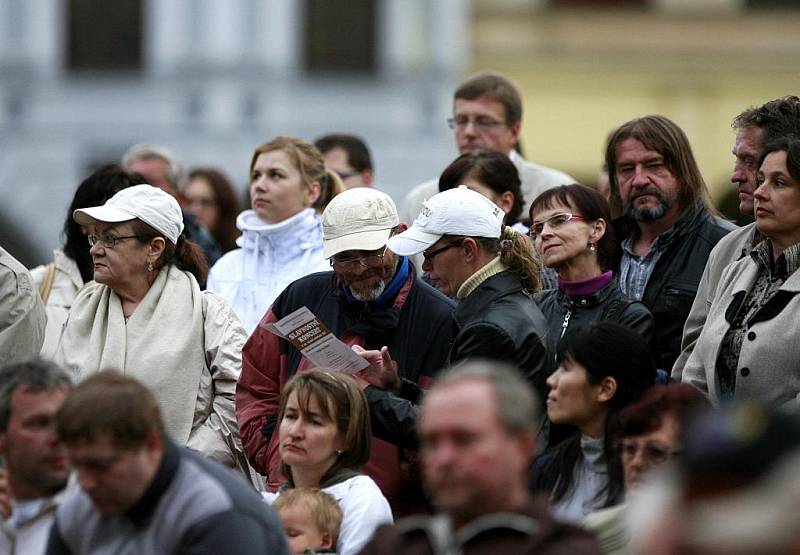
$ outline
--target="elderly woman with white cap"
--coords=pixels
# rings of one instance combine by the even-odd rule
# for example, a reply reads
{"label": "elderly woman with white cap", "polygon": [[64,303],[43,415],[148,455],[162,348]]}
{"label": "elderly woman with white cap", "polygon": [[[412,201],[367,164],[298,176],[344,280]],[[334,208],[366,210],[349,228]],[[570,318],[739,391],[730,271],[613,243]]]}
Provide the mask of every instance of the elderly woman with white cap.
{"label": "elderly woman with white cap", "polygon": [[230,307],[216,294],[201,291],[198,282],[204,280],[208,268],[199,246],[184,238],[182,212],[175,198],[151,185],[138,185],[121,190],[101,206],[75,210],[73,218],[87,228],[95,280],[83,288],[75,299],[63,331],[56,357],[79,380],[102,370],[115,369],[140,380],[152,390],[158,399],[168,433],[172,438],[246,474],[248,468],[243,457],[234,414],[234,393],[241,365],[241,349],[246,339],[244,329]]}

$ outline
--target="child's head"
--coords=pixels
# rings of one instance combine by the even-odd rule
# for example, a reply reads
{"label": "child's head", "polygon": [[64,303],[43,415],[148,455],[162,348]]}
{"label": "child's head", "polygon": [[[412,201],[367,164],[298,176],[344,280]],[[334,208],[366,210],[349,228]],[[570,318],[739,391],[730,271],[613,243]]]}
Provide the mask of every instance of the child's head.
{"label": "child's head", "polygon": [[299,554],[309,550],[315,550],[335,547],[337,541],[343,513],[334,498],[330,495],[315,488],[292,488],[279,495],[273,504],[278,513],[286,531],[292,553]]}

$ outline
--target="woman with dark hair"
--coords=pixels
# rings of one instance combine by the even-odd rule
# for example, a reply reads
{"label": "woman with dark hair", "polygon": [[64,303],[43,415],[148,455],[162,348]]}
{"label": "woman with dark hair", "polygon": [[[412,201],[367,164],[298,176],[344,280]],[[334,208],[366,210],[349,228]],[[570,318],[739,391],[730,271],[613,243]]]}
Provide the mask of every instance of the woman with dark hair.
{"label": "woman with dark hair", "polygon": [[558,272],[558,287],[544,290],[537,294],[536,301],[549,323],[548,344],[549,352],[555,354],[561,339],[567,330],[600,320],[611,320],[624,325],[639,333],[646,342],[650,343],[653,333],[653,319],[651,313],[643,303],[629,299],[623,295],[614,279],[612,270],[619,255],[619,247],[610,224],[610,213],[608,204],[604,197],[594,189],[578,184],[573,184],[548,189],[533,201],[530,212],[532,225],[529,234],[544,264]]}
{"label": "woman with dark hair", "polygon": [[800,138],[785,138],[766,145],[757,174],[757,188],[754,192],[756,228],[764,238],[748,255],[727,266],[718,283],[705,324],[682,374],[682,381],[696,386],[706,393],[713,404],[718,405],[728,402],[757,401],[767,406],[796,410],[800,399],[800,344],[797,340],[797,316],[800,309],[800,209]]}
{"label": "woman with dark hair", "polygon": [[241,350],[246,338],[244,330],[230,307],[217,295],[199,290],[207,271],[206,257],[198,245],[185,238],[182,211],[174,196],[148,184],[124,188],[101,206],[78,209],[72,214],[75,221],[87,230],[93,264],[94,283],[87,284],[78,294],[69,313],[56,354],[56,361],[72,372],[76,381],[109,368],[114,368],[141,381],[153,391],[161,408],[167,432],[179,444],[187,445],[249,476],[249,468],[243,455],[234,413],[234,393],[241,366]]}
{"label": "woman with dark hair", "polygon": [[236,240],[241,233],[236,226],[236,218],[240,211],[239,203],[230,181],[222,172],[214,168],[202,168],[193,168],[188,174],[187,180],[183,190],[183,194],[186,210],[195,216],[198,222],[208,230],[220,246],[224,253],[237,248]]}
{"label": "woman with dark hair", "polygon": [[334,497],[342,510],[342,520],[336,553],[346,555],[358,553],[371,537],[378,526],[393,523],[391,508],[375,482],[360,471],[370,457],[371,431],[369,410],[364,393],[353,378],[344,374],[317,369],[297,374],[286,383],[282,392],[277,418],[277,429],[282,472],[287,480],[277,494],[265,493],[265,498],[271,503],[281,492],[295,487],[318,488]]}
{"label": "woman with dark hair", "polygon": [[85,284],[93,279],[93,262],[83,226],[74,221],[72,214],[77,209],[101,205],[119,191],[131,186],[145,183],[144,178],[135,174],[129,174],[117,165],[108,165],[101,168],[85,179],[78,187],[71,202],[63,229],[64,242],[62,249],[53,250],[53,262],[32,269],[31,274],[44,302],[47,316],[47,323],[41,355],[51,359],[55,354],[62,328],[77,293]]}
{"label": "woman with dark hair", "polygon": [[594,510],[615,505],[622,501],[624,492],[623,470],[610,429],[615,415],[623,408],[637,401],[645,390],[654,384],[656,369],[647,345],[638,334],[614,322],[600,321],[567,331],[558,348],[558,369],[546,380],[550,390],[547,399],[547,413],[551,422],[575,426],[581,433],[566,440],[534,462],[532,473],[532,489],[549,493],[556,517],[576,523]]}
{"label": "woman with dark hair", "polygon": [[345,189],[340,178],[333,170],[326,169],[322,155],[316,147],[306,141],[291,137],[279,136],[257,147],[252,155],[250,165],[250,192],[252,208],[241,213],[237,219],[237,226],[243,233],[238,242],[241,247],[226,254],[212,267],[209,276],[208,289],[218,293],[231,305],[241,320],[248,334],[252,333],[271,304],[288,284],[308,274],[330,270],[330,266],[323,256],[322,222],[319,216],[332,197]]}
{"label": "woman with dark hair", "polygon": [[683,434],[686,422],[698,413],[709,408],[710,404],[701,391],[689,384],[671,384],[667,385],[657,385],[647,390],[637,402],[621,410],[613,427],[622,466],[626,493],[626,502],[592,513],[585,518],[584,527],[593,532],[603,553],[610,554],[628,553],[631,536],[629,520],[629,499],[652,475],[653,471],[663,467],[681,455],[683,448]]}
{"label": "woman with dark hair", "polygon": [[509,157],[498,152],[484,149],[478,149],[458,157],[444,170],[439,179],[439,188],[440,192],[464,185],[488,198],[506,213],[504,224],[524,233],[528,228],[519,222],[524,204],[518,170]]}

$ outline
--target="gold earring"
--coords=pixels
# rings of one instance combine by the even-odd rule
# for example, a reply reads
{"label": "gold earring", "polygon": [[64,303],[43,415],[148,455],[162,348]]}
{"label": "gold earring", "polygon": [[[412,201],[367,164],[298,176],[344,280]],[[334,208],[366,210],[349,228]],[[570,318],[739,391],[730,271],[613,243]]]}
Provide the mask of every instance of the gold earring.
{"label": "gold earring", "polygon": [[149,272],[153,272],[154,270],[152,262],[148,261],[147,266],[147,271]]}

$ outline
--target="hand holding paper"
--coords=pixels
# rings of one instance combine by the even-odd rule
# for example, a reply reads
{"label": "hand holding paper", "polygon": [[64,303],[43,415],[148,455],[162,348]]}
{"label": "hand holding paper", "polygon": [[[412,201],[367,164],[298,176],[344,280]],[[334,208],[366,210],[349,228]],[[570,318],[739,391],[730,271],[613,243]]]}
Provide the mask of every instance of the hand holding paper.
{"label": "hand holding paper", "polygon": [[351,349],[369,363],[369,367],[359,371],[355,375],[378,388],[393,391],[399,391],[401,385],[401,381],[399,376],[397,363],[393,361],[388,350],[388,347],[384,346],[380,351],[376,350],[366,350],[357,345],[353,345]]}

